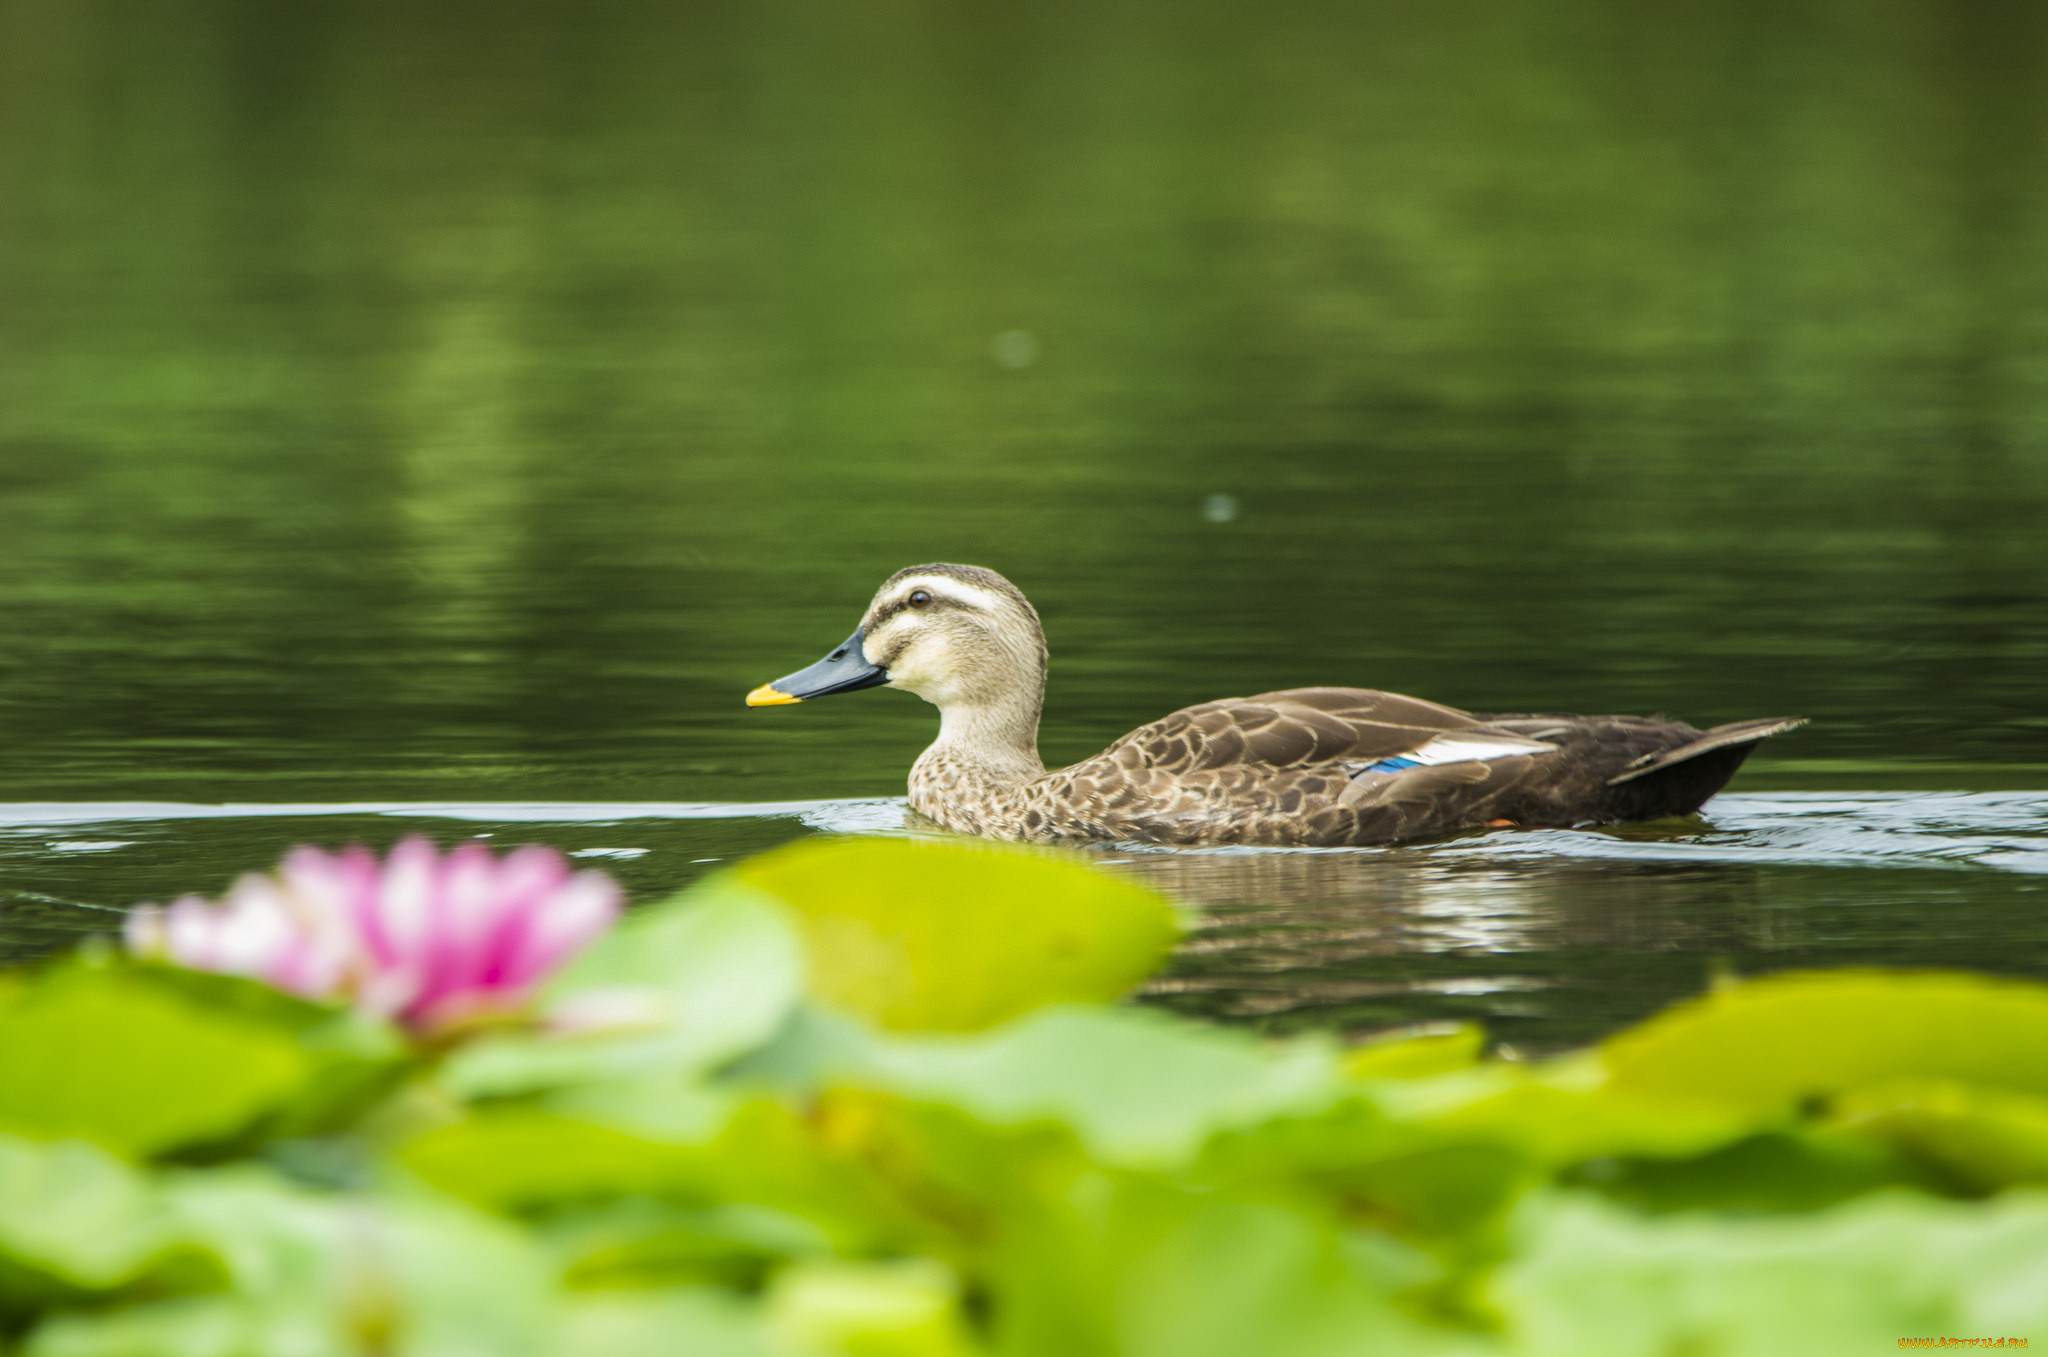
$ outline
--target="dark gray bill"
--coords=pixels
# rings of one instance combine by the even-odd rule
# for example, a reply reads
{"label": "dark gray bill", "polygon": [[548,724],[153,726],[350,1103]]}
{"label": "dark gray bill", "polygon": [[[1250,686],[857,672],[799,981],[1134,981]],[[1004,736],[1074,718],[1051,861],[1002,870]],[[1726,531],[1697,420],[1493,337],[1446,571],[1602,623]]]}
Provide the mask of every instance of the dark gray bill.
{"label": "dark gray bill", "polygon": [[754,706],[789,704],[827,695],[877,686],[889,681],[887,671],[868,662],[862,652],[863,630],[857,628],[850,638],[817,663],[754,690],[747,696],[747,705]]}

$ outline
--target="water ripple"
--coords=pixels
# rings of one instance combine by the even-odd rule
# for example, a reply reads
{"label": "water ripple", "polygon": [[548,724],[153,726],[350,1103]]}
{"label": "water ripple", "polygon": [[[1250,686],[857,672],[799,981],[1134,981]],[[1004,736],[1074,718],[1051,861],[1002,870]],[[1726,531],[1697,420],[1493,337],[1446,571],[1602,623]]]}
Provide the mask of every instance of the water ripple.
{"label": "water ripple", "polygon": [[[1280,849],[1233,847],[1163,850],[1149,845],[1118,845],[1108,851],[1216,855],[1327,853],[1499,859],[1564,858],[1667,862],[1858,866],[1972,867],[2048,874],[2048,792],[1912,793],[1890,792],[1816,793],[1735,793],[1717,798],[1700,821],[1576,830],[1504,830],[1423,844],[1367,849]],[[490,824],[630,825],[635,822],[788,819],[823,833],[907,833],[903,798],[881,798],[753,803],[683,802],[374,802],[205,805],[161,802],[0,803],[0,832],[190,820],[331,819],[382,817]],[[52,842],[53,852],[101,848],[99,841]]]}
{"label": "water ripple", "polygon": [[1793,793],[1728,795],[1711,804],[1704,831],[1661,832],[1651,827],[1513,832],[1439,845],[1432,850],[1439,855],[1582,857],[1651,861],[1860,866],[1975,867],[2048,874],[2048,792],[1994,792],[1990,793]]}

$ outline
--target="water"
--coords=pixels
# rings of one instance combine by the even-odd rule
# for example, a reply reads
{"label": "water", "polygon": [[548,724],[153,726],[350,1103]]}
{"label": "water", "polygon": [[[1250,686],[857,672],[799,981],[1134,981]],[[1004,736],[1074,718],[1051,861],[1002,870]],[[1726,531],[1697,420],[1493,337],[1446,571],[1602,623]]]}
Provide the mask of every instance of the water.
{"label": "water", "polygon": [[[832,13],[780,4],[238,6],[223,0],[0,0],[0,891],[10,955],[57,946],[119,904],[219,886],[293,842],[482,832],[597,851],[642,896],[799,833],[885,824],[932,716],[895,692],[750,713],[740,695],[836,644],[889,570],[931,558],[987,563],[1019,581],[1046,615],[1054,659],[1044,752],[1067,762],[1179,704],[1303,683],[1356,682],[1486,710],[1664,711],[1699,723],[1798,712],[1815,723],[1768,746],[1700,826],[1592,834],[1511,834],[1360,854],[1132,854],[1111,862],[1214,909],[1155,1000],[1241,1022],[1362,1027],[1480,1013],[1511,1043],[1575,1041],[1734,971],[1790,964],[1970,964],[2044,976],[2036,889],[2048,727],[2048,11],[2021,4],[1569,0],[1413,5],[1071,3],[987,10],[889,0]],[[301,806],[203,818],[90,810],[60,824],[39,803]]]}
{"label": "water", "polygon": [[[1704,821],[1595,830],[1493,832],[1390,848],[1321,850],[1099,848],[1096,861],[1201,907],[1176,965],[1147,988],[1148,999],[1185,1011],[1280,1031],[1322,1026],[1359,1033],[1434,1021],[1480,1020],[1498,1042],[1537,1051],[1589,1041],[1719,977],[1819,965],[1935,965],[2048,976],[2048,793],[1889,793],[1728,794]],[[644,899],[733,859],[810,832],[912,834],[900,797],[742,805],[691,803],[429,803],[194,806],[158,803],[42,803],[0,807],[0,873],[24,886],[7,897],[6,952],[26,956],[118,925],[119,911],[59,896],[88,882],[103,900],[128,900],[223,884],[208,877],[215,863],[263,863],[310,833],[383,842],[403,833],[555,844],[615,874]]]}

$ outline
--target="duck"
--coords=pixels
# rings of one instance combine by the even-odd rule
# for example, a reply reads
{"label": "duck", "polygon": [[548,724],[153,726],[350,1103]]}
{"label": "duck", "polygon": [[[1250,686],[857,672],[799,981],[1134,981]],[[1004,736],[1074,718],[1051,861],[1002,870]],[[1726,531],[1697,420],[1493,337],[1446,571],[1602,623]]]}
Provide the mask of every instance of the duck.
{"label": "duck", "polygon": [[939,708],[940,734],[909,771],[909,808],[960,834],[1021,841],[1105,841],[1171,845],[1368,846],[1491,828],[1556,828],[1655,820],[1692,814],[1723,787],[1759,742],[1805,723],[1799,716],[1755,719],[1703,729],[1661,718],[1533,714],[1480,715],[1397,693],[1345,687],[1287,689],[1189,706],[1129,732],[1091,759],[1048,771],[1036,748],[1049,656],[1039,615],[1020,589],[996,571],[971,565],[932,562],[896,571],[877,591],[852,635],[817,662],[749,692],[749,707],[788,705],[879,686],[908,690]]}

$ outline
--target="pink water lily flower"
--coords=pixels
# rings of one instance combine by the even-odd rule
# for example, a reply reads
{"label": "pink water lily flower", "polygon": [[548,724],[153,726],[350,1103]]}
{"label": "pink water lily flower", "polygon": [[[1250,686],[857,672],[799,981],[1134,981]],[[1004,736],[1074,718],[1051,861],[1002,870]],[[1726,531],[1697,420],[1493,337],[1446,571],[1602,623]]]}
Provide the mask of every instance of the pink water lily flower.
{"label": "pink water lily flower", "polygon": [[443,856],[426,838],[402,840],[382,861],[360,845],[332,853],[311,847],[294,848],[273,875],[244,875],[219,903],[189,895],[168,906],[140,906],[129,915],[125,931],[129,951],[192,969],[247,976],[303,997],[352,1003],[428,1034],[474,1016],[518,1009],[550,974],[612,924],[623,906],[618,884],[600,871],[574,872],[555,849],[527,845],[498,858],[482,842],[466,842]]}

